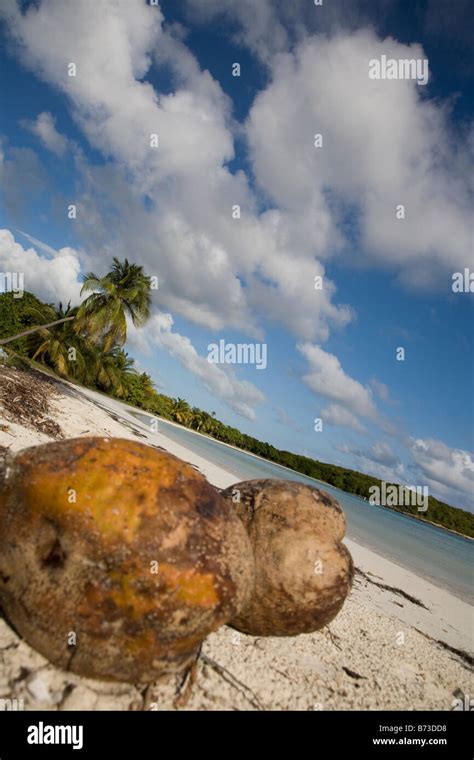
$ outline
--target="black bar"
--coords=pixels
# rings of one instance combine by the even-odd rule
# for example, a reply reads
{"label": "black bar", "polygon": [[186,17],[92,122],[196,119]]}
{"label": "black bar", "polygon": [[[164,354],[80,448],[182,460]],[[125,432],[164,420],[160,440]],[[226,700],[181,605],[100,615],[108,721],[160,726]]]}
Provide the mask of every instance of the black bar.
{"label": "black bar", "polygon": [[[10,711],[0,713],[0,760],[19,760],[25,757],[55,757],[59,758],[110,757],[138,759],[138,755],[160,760],[171,757],[182,757],[185,751],[223,758],[229,751],[233,756],[241,750],[247,759],[259,746],[267,758],[273,748],[283,755],[285,746],[290,749],[292,758],[296,754],[311,758],[367,757],[450,758],[472,760],[472,722],[467,711],[437,712],[322,712],[173,712],[159,711],[137,712],[69,712]],[[68,740],[72,743],[46,743],[50,739]],[[30,740],[43,739],[43,744],[28,743],[28,736]]]}

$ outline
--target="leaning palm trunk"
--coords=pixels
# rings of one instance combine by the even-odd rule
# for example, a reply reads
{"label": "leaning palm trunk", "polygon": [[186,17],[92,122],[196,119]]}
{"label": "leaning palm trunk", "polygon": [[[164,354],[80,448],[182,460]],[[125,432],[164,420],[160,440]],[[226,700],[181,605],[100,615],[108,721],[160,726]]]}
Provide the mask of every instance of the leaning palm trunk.
{"label": "leaning palm trunk", "polygon": [[6,344],[42,329],[47,329],[54,326],[65,322],[74,320],[75,316],[67,317],[47,324],[34,327],[20,333],[14,336],[3,339],[0,339],[0,346]]}

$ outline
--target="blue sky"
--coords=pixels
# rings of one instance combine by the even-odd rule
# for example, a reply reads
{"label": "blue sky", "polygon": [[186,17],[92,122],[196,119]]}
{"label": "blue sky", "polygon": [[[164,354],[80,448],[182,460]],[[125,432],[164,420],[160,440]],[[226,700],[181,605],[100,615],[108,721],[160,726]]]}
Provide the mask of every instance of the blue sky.
{"label": "blue sky", "polygon": [[[166,394],[182,397],[246,432],[281,447],[408,484],[427,485],[434,496],[472,510],[473,346],[472,292],[452,293],[452,275],[473,266],[470,170],[474,140],[468,2],[328,2],[319,7],[306,0],[289,3],[272,0],[163,0],[157,8],[136,0],[20,3],[4,0],[0,14],[4,46],[0,61],[3,85],[0,232],[0,271],[24,271],[26,288],[49,301],[79,300],[80,275],[91,269],[104,274],[113,255],[129,257],[160,278],[152,321],[138,332],[131,330],[127,348]],[[268,367],[213,365],[207,361],[208,345],[221,339],[233,343],[266,342]],[[413,80],[370,81],[367,61],[381,57],[428,59],[430,76],[426,87]],[[159,148],[150,148],[149,134],[159,134]],[[66,75],[69,62],[77,64],[76,78]],[[323,148],[314,148],[315,133],[323,134]],[[77,219],[68,219],[67,206],[77,206]],[[397,204],[405,205],[405,219],[396,219]],[[314,432],[314,418],[323,418],[323,431]],[[234,204],[241,207],[241,219],[231,218]],[[405,362],[395,359],[398,347],[405,348]],[[314,277],[322,276],[323,290],[315,291]],[[231,74],[235,62],[241,65],[240,77]]]}

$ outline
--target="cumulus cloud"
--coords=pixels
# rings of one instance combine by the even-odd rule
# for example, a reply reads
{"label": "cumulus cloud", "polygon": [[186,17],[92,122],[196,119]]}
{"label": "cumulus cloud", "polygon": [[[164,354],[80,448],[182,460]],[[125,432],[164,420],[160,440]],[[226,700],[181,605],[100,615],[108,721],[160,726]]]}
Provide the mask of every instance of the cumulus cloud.
{"label": "cumulus cloud", "polygon": [[331,425],[348,428],[358,432],[365,432],[365,429],[356,416],[346,408],[337,404],[331,404],[322,410],[321,417],[323,421]]}
{"label": "cumulus cloud", "polygon": [[22,127],[26,129],[36,136],[42,143],[45,147],[58,156],[63,156],[66,150],[68,142],[66,137],[59,132],[56,128],[56,120],[50,112],[43,112],[37,115],[36,120],[23,120],[20,122]]}
{"label": "cumulus cloud", "polygon": [[[22,14],[17,2],[8,2],[2,11],[24,60],[36,73],[65,93],[72,102],[75,117],[93,145],[139,174],[142,184],[150,174],[150,183],[158,169],[162,181],[180,171],[199,172],[214,164],[218,165],[233,156],[232,139],[225,126],[227,100],[219,87],[209,75],[203,74],[199,94],[192,88],[183,88],[159,97],[151,85],[143,79],[151,66],[153,49],[161,41],[163,16],[159,7],[151,7],[137,0],[103,0],[98,4],[84,3],[65,4],[57,0],[44,0],[39,6],[31,6]],[[158,133],[160,149],[151,147],[149,137]],[[68,76],[68,67],[71,62],[76,65],[76,76]],[[52,37],[56,44],[49,44]]]}
{"label": "cumulus cloud", "polygon": [[171,314],[159,313],[152,316],[147,325],[139,330],[130,325],[128,331],[130,343],[137,345],[144,353],[149,353],[152,345],[158,346],[177,358],[183,367],[197,377],[208,391],[216,397],[222,399],[228,406],[239,414],[251,420],[255,419],[255,407],[264,402],[265,398],[262,392],[250,382],[237,379],[232,372],[208,361],[206,357],[200,356],[189,338],[173,331],[173,320]]}
{"label": "cumulus cloud", "polygon": [[62,248],[58,251],[54,251],[54,256],[49,259],[40,256],[34,248],[24,248],[16,240],[9,229],[0,229],[0,273],[22,273],[24,280],[24,289],[32,292],[41,299],[47,302],[56,303],[60,300],[65,304],[70,300],[74,303],[79,303],[81,283],[79,279],[81,267],[79,252],[69,247]]}
{"label": "cumulus cloud", "polygon": [[434,439],[412,439],[409,450],[413,461],[412,469],[416,472],[423,482],[429,485],[431,493],[449,501],[457,501],[472,511],[473,507],[474,481],[474,463],[472,454],[464,450],[451,448],[441,441]]}
{"label": "cumulus cloud", "polygon": [[[345,372],[336,356],[325,351],[318,346],[303,342],[296,347],[307,360],[309,365],[308,371],[302,377],[303,382],[316,394],[335,402],[335,406],[331,406],[321,414],[326,416],[326,420],[335,424],[343,425],[357,429],[357,417],[367,418],[373,422],[378,422],[380,417],[372,396],[371,389],[363,385]],[[347,413],[342,413],[343,408]]]}
{"label": "cumulus cloud", "polygon": [[369,446],[357,446],[345,444],[343,447],[339,447],[338,450],[352,454],[357,457],[366,459],[374,463],[380,464],[389,467],[396,467],[400,465],[400,459],[392,450],[390,445],[385,441],[375,441]]}
{"label": "cumulus cloud", "polygon": [[[335,304],[336,288],[325,274],[324,260],[349,246],[342,232],[345,211],[352,213],[359,236],[360,254],[391,268],[412,284],[427,286],[443,269],[458,270],[468,263],[469,230],[465,170],[468,150],[450,136],[446,108],[421,95],[417,85],[409,81],[377,81],[368,79],[368,58],[384,55],[402,58],[425,55],[419,45],[406,46],[391,39],[381,41],[372,30],[346,31],[328,36],[295,33],[292,53],[284,29],[301,27],[303,2],[294,12],[270,1],[229,3],[225,7],[255,31],[257,47],[264,30],[271,29],[278,53],[269,60],[271,82],[255,99],[246,128],[256,180],[271,202],[263,212],[244,172],[231,173],[226,165],[234,156],[234,129],[230,102],[217,81],[201,67],[172,27],[165,27],[162,10],[136,0],[103,0],[99,5],[45,0],[23,12],[17,0],[7,0],[0,9],[24,63],[69,98],[72,114],[92,145],[112,160],[117,172],[122,172],[127,190],[117,197],[115,216],[136,242],[140,264],[155,266],[158,258],[163,277],[165,306],[213,330],[228,325],[258,335],[264,319],[278,322],[304,340],[326,340],[332,327],[345,325],[353,317],[350,308]],[[166,65],[172,76],[173,90],[161,94],[145,79],[152,65]],[[325,19],[333,11],[312,6],[311,17]],[[201,15],[218,12],[216,2],[201,3]],[[403,202],[407,218],[397,221],[394,209]],[[323,290],[311,288],[315,276],[324,276]],[[323,134],[323,149],[313,147],[314,133]],[[66,76],[69,62],[76,63],[77,77]],[[232,207],[239,204],[243,218],[232,219]],[[158,134],[159,148],[150,147],[150,135]],[[85,167],[90,182],[100,174]],[[99,184],[94,197],[105,196]],[[119,233],[111,247],[124,239]],[[104,211],[103,199],[96,215]]]}
{"label": "cumulus cloud", "polygon": [[396,454],[394,454],[389,444],[384,441],[375,441],[371,445],[365,446],[357,446],[349,444],[344,444],[334,447],[337,451],[355,458],[356,468],[364,472],[387,482],[404,483],[405,479],[404,475],[405,471],[404,465]]}
{"label": "cumulus cloud", "polygon": [[433,439],[411,439],[398,442],[404,447],[401,456],[394,452],[390,444],[384,440],[378,440],[368,444],[358,444],[346,443],[334,446],[336,450],[352,458],[356,468],[388,482],[401,483],[408,486],[427,486],[431,495],[448,503],[473,511],[474,477],[474,463],[472,454],[464,450],[451,448],[442,441]]}
{"label": "cumulus cloud", "polygon": [[374,378],[369,382],[374,391],[381,400],[386,402],[390,402],[390,393],[388,387],[383,383]]}
{"label": "cumulus cloud", "polygon": [[[360,255],[395,272],[411,286],[430,287],[443,275],[469,265],[471,239],[468,165],[473,161],[469,140],[450,132],[449,111],[442,104],[430,100],[414,80],[374,80],[368,78],[368,60],[385,55],[389,58],[424,58],[425,54],[420,44],[404,45],[391,38],[380,40],[371,29],[352,33],[339,33],[331,37],[319,36],[306,38],[293,52],[277,56],[272,64],[272,82],[257,97],[250,112],[247,129],[256,180],[271,200],[290,215],[294,224],[302,216],[308,225],[315,213],[325,219],[331,199],[327,241],[321,241],[325,255],[331,253],[330,230],[338,218],[340,226],[348,209],[357,230]],[[314,148],[314,134],[322,134],[323,148]],[[405,207],[405,219],[397,219],[397,206]]]}

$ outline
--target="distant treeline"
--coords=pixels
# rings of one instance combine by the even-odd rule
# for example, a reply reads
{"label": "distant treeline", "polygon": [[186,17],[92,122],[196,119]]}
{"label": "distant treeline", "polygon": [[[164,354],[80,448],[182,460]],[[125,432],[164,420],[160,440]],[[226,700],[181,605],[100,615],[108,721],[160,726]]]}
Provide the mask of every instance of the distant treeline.
{"label": "distant treeline", "polygon": [[[369,499],[371,486],[381,487],[381,480],[366,474],[279,449],[267,442],[263,442],[221,422],[214,414],[189,405],[183,398],[172,398],[157,391],[149,374],[135,372],[132,358],[122,352],[116,361],[115,374],[119,376],[118,382],[109,383],[107,379],[111,372],[92,378],[62,371],[58,372],[58,364],[48,359],[49,353],[42,353],[42,362],[60,374],[107,393],[129,404],[257,455],[310,477],[320,480],[344,491]],[[52,306],[43,303],[31,294],[25,293],[23,298],[15,299],[11,293],[0,295],[0,338],[14,335],[34,324],[38,324],[38,314],[42,309],[46,320],[51,317]],[[474,515],[468,511],[448,505],[429,495],[428,511],[419,513],[416,506],[396,507],[401,511],[474,538]],[[7,346],[8,351],[31,359],[37,349],[38,339],[23,338]],[[54,335],[55,341],[68,340],[68,333],[58,328]]]}

